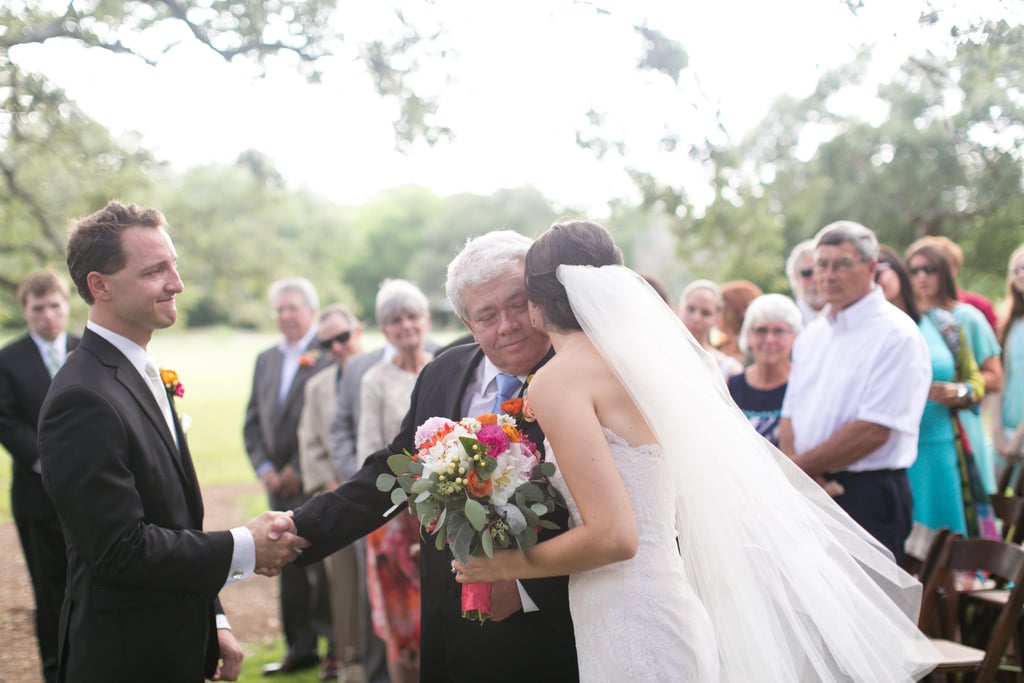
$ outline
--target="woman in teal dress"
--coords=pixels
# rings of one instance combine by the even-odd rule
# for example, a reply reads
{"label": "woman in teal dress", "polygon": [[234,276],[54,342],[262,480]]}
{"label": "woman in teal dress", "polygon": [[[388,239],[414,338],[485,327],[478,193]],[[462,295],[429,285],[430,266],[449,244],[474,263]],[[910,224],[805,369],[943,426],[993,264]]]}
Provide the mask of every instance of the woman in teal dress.
{"label": "woman in teal dress", "polygon": [[[1002,389],[1002,366],[998,341],[983,314],[973,307],[957,300],[957,290],[946,252],[936,246],[926,243],[915,243],[907,250],[906,261],[919,309],[939,308],[952,312],[958,321],[984,381],[984,391],[993,393]],[[991,494],[996,492],[995,459],[979,410],[961,410],[959,415],[986,492]]]}
{"label": "woman in teal dress", "polygon": [[[920,425],[917,459],[907,471],[914,502],[913,517],[916,522],[935,529],[944,527],[965,535],[977,535],[969,533],[968,518],[974,514],[965,507],[964,484],[951,416],[945,389],[959,380],[961,373],[981,391],[981,377],[969,351],[963,348],[958,361],[943,335],[937,320],[946,328],[957,323],[951,314],[943,310],[921,316],[914,300],[910,280],[898,254],[884,244],[880,249],[876,279],[887,299],[916,321],[927,343],[932,364],[933,382]],[[966,365],[961,372],[958,368],[961,364]],[[968,491],[967,500],[972,499]]]}

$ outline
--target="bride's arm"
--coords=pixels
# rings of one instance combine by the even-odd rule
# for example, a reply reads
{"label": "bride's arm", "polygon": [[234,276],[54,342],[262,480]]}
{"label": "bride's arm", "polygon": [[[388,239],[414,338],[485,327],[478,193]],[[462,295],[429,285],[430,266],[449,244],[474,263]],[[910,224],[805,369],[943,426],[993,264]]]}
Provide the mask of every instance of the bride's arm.
{"label": "bride's arm", "polygon": [[595,412],[593,400],[579,383],[549,375],[536,378],[530,388],[530,402],[557,458],[557,464],[578,507],[583,524],[526,550],[496,552],[494,559],[473,556],[465,566],[456,564],[461,582],[490,581],[509,579],[527,579],[569,574],[628,559],[635,555],[638,543],[638,533],[630,501]]}

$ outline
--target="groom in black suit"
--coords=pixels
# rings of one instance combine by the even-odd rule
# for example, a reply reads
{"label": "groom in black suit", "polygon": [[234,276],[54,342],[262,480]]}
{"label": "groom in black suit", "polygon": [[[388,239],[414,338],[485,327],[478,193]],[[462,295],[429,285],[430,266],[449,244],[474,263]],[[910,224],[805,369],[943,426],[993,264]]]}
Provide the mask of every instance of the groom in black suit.
{"label": "groom in black suit", "polygon": [[[385,461],[391,453],[414,452],[413,439],[416,428],[431,416],[444,416],[455,420],[491,411],[497,395],[498,372],[518,377],[524,383],[552,354],[547,336],[531,326],[524,285],[523,260],[532,241],[511,231],[497,231],[471,240],[449,266],[446,290],[458,315],[472,332],[477,342],[448,349],[425,367],[417,381],[402,428],[389,447],[371,455],[361,470],[348,482],[332,492],[318,496],[294,512],[298,533],[313,543],[300,559],[302,563],[328,555],[382,525],[391,503],[390,495],[376,490],[377,475],[390,471]],[[451,571],[451,552],[435,550],[433,536],[421,542],[421,629],[420,680],[429,683],[492,681],[578,681],[575,646],[568,606],[566,577],[493,584],[492,619],[481,625],[462,618],[460,602],[461,590]],[[525,430],[534,443],[543,445],[543,435],[535,422]],[[567,515],[561,508],[554,520],[562,530],[567,529]]]}
{"label": "groom in black suit", "polygon": [[66,548],[55,508],[43,487],[38,461],[37,428],[39,413],[52,377],[63,363],[68,353],[77,346],[80,338],[66,332],[69,309],[69,289],[66,280],[50,268],[31,273],[18,287],[17,298],[28,327],[28,333],[14,340],[0,351],[0,441],[13,458],[11,507],[32,585],[36,609],[36,632],[44,680],[48,683],[56,682],[58,655],[58,621],[66,580]]}
{"label": "groom in black suit", "polygon": [[218,607],[219,588],[258,569],[275,568],[295,557],[293,526],[284,513],[265,513],[245,526],[226,531],[202,532],[203,504],[185,435],[171,401],[178,380],[162,378],[147,348],[154,331],[171,326],[177,318],[175,298],[184,288],[176,268],[177,256],[160,212],[111,201],[104,209],[76,223],[67,246],[68,267],[77,290],[89,306],[89,320],[81,342],[54,379],[39,416],[39,454],[44,484],[53,498],[68,547],[68,585],[61,613],[58,681],[65,683],[108,683],[146,680],[170,683],[200,683],[206,676],[233,681],[238,675],[243,654]]}

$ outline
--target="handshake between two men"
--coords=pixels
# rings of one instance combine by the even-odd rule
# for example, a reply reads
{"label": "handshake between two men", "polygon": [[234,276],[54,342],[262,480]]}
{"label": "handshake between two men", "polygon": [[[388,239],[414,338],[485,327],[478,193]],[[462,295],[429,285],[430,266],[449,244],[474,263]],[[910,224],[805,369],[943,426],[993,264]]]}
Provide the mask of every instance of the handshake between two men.
{"label": "handshake between two men", "polygon": [[245,525],[251,533],[255,544],[255,573],[269,577],[278,575],[282,566],[296,560],[311,543],[298,535],[291,512],[267,511]]}

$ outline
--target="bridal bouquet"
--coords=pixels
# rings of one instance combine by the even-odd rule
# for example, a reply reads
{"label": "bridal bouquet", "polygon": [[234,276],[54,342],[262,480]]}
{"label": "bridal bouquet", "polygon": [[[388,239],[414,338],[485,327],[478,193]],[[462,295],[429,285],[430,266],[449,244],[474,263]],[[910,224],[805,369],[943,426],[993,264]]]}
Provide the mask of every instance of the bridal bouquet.
{"label": "bridal bouquet", "polygon": [[[469,556],[482,554],[492,557],[495,548],[527,548],[537,543],[538,528],[558,529],[557,525],[542,517],[553,510],[559,495],[547,480],[556,470],[552,463],[542,462],[535,446],[518,427],[514,415],[489,413],[457,422],[441,417],[428,418],[417,430],[414,441],[416,453],[394,454],[387,459],[393,474],[381,474],[377,481],[377,489],[391,492],[392,502],[397,506],[407,501],[410,509],[417,517],[422,529],[435,536],[435,546],[439,551],[447,544],[459,562],[465,562]],[[485,621],[490,613],[490,583],[463,584],[462,609],[464,618]]]}

